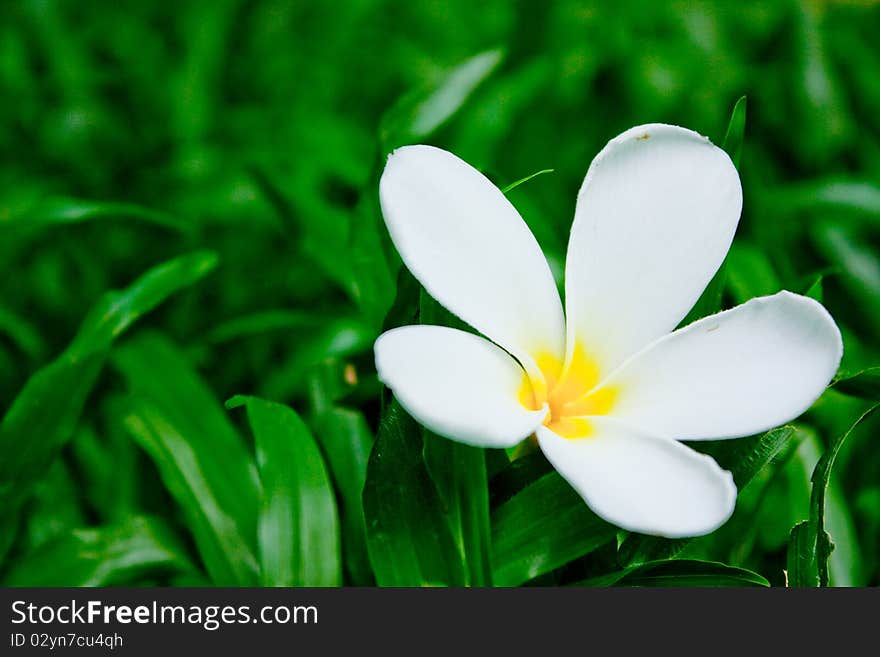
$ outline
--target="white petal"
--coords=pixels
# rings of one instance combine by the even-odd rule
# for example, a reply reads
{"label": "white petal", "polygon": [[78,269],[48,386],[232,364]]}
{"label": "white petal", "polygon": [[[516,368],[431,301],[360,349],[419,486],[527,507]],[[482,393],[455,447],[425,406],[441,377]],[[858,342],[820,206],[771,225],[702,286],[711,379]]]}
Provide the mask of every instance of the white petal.
{"label": "white petal", "polygon": [[715,439],[751,435],[782,424],[800,415],[820,396],[836,372],[842,353],[841,335],[834,321],[822,305],[812,299],[787,292],[781,292],[776,295],[754,299],[738,307],[703,319],[658,340],[621,367],[601,386],[613,388],[615,400],[610,412],[616,417],[656,434],[684,440]]}
{"label": "white petal", "polygon": [[393,241],[406,266],[433,297],[445,307],[518,358],[529,369],[535,354],[547,353],[561,360],[564,349],[564,322],[561,304],[551,271],[534,237],[516,210],[495,185],[475,169],[452,154],[433,147],[420,145],[399,148],[389,157],[380,182],[380,197],[384,217]]}
{"label": "white petal", "polygon": [[561,438],[545,427],[540,427],[537,432],[540,447],[550,462],[583,498],[595,513],[606,520],[627,530],[670,537],[698,536],[709,533],[724,523],[733,511],[737,493],[731,473],[721,469],[714,460],[675,441],[647,435],[608,418],[591,418],[592,432],[588,437],[571,439]]}
{"label": "white petal", "polygon": [[580,191],[568,249],[566,268],[566,307],[570,352],[578,340],[606,373],[636,351],[675,328],[691,308],[721,264],[730,245],[741,213],[742,195],[738,173],[726,153],[695,132],[674,126],[656,124],[634,127],[609,142],[592,163]]}
{"label": "white petal", "polygon": [[530,435],[546,416],[547,410],[530,411],[520,404],[518,397],[525,375],[519,364],[499,347],[480,337],[460,330],[436,326],[418,325],[393,329],[381,335],[375,343],[376,364],[380,380],[391,388],[403,408],[422,424],[439,435],[468,444],[486,447],[510,447]]}

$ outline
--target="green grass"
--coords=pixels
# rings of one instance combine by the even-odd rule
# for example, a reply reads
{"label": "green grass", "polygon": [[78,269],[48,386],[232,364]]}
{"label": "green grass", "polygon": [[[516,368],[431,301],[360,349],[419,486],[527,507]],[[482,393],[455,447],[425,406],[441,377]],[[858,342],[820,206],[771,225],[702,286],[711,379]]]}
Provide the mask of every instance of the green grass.
{"label": "green grass", "polygon": [[[871,2],[485,2],[416,3],[360,0],[332,3],[233,0],[119,3],[24,0],[0,5],[0,374],[0,584],[399,584],[772,585],[795,584],[877,585],[880,581],[880,455],[877,415],[858,420],[880,397],[880,103],[879,6]],[[426,142],[447,148],[484,171],[520,210],[554,267],[561,270],[576,194],[590,161],[607,140],[630,126],[650,122],[678,123],[707,135],[736,158],[744,186],[744,209],[734,248],[691,317],[786,288],[822,299],[844,331],[845,356],[836,384],[795,425],[740,442],[702,446],[734,473],[741,490],[733,519],[711,536],[679,542],[626,534],[597,519],[537,454],[511,462],[503,451],[467,449],[423,432],[388,399],[376,377],[371,344],[383,328],[414,322],[431,308],[393,250],[378,212],[377,183],[385,155],[401,143]],[[248,413],[222,405],[238,394]]]}

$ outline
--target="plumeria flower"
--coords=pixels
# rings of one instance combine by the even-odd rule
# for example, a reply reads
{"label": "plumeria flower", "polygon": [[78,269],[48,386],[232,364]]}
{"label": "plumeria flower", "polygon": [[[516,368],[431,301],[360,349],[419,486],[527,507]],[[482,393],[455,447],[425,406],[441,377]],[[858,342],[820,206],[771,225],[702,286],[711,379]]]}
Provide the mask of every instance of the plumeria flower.
{"label": "plumeria flower", "polygon": [[441,326],[406,326],[385,332],[375,343],[376,369],[405,410],[431,431],[462,443],[491,448],[511,447],[533,434],[548,460],[599,516],[627,530],[673,537],[701,535],[720,527],[732,513],[737,492],[731,475],[710,458],[678,442],[742,437],[771,429],[800,415],[819,397],[835,373],[842,354],[841,335],[830,314],[815,300],[785,291],[757,299],[675,330],[718,269],[729,248],[743,207],[739,175],[726,153],[693,131],[669,125],[653,124],[632,128],[610,141],[591,164],[578,196],[565,269],[565,313],[547,261],[531,232],[505,195],[482,174],[449,152],[425,145],[401,147],[389,157],[380,184],[381,206],[390,235],[406,266],[432,297],[484,336]]}

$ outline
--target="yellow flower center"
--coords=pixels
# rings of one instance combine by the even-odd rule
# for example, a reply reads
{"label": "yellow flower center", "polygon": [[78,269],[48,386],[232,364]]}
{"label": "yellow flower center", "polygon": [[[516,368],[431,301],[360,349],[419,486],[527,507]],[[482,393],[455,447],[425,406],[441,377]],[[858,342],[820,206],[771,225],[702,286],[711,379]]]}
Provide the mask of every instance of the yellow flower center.
{"label": "yellow flower center", "polygon": [[536,363],[544,376],[547,385],[537,384],[525,373],[519,392],[519,402],[528,410],[539,410],[547,402],[550,410],[543,424],[562,437],[572,438],[589,436],[592,431],[588,416],[604,415],[609,412],[618,394],[614,388],[606,387],[593,391],[599,380],[599,368],[580,345],[576,345],[571,362],[565,372],[561,362],[553,356],[541,355],[536,358]]}

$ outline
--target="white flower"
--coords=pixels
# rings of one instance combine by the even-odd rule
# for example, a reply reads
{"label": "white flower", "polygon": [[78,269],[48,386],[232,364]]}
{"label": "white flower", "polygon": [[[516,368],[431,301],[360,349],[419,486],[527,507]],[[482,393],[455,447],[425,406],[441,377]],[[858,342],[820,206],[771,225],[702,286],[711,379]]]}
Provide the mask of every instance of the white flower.
{"label": "white flower", "polygon": [[843,351],[840,332],[824,307],[810,298],[786,292],[757,299],[675,330],[721,264],[730,246],[741,212],[742,192],[738,174],[726,153],[698,134],[679,127],[657,124],[634,127],[609,142],[592,163],[578,196],[565,268],[565,314],[550,269],[533,235],[506,197],[483,175],[447,151],[422,145],[399,148],[389,158],[380,182],[381,205],[390,234],[406,266],[435,299],[487,338],[442,326],[407,326],[385,332],[374,344],[378,374],[408,412],[435,433],[476,447],[510,447],[534,433],[545,456],[600,517],[629,530],[672,537],[699,535],[713,531],[729,518],[737,496],[732,476],[711,459],[677,441],[742,437],[772,428],[800,415],[819,397],[835,373]]}

